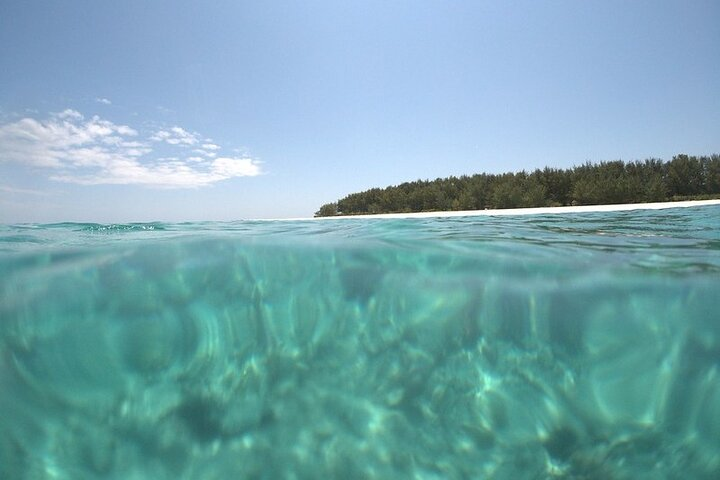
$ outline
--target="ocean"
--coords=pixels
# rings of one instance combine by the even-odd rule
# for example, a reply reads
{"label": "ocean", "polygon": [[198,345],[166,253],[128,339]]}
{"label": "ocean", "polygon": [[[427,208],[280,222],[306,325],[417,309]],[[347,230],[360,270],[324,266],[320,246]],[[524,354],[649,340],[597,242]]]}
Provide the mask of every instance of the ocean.
{"label": "ocean", "polygon": [[0,478],[7,479],[406,479],[720,479],[720,205],[695,208],[491,217],[175,223],[0,225]]}

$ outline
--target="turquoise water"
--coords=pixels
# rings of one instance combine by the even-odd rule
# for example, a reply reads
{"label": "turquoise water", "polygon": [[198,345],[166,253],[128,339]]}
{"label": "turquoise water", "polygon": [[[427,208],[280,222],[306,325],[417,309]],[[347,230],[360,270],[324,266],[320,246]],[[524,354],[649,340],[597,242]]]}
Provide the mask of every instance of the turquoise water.
{"label": "turquoise water", "polygon": [[720,462],[720,206],[683,209],[513,217],[107,225],[75,224],[0,226],[0,479],[317,479],[321,478],[504,479],[718,479]]}

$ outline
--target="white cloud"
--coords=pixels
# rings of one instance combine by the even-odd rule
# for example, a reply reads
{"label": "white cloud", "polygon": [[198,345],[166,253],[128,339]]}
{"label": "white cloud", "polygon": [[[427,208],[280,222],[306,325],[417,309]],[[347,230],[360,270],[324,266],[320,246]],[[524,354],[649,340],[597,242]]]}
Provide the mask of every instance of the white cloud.
{"label": "white cloud", "polygon": [[50,192],[32,189],[18,188],[7,185],[0,184],[0,192],[3,192],[13,194],[38,195],[36,196],[48,196],[52,194]]}
{"label": "white cloud", "polygon": [[187,131],[180,127],[175,126],[167,130],[159,130],[149,138],[155,141],[165,142],[172,145],[188,146],[197,144],[199,141],[198,135]]}
{"label": "white cloud", "polygon": [[43,120],[26,118],[10,123],[0,124],[0,162],[11,162],[51,171],[49,177],[53,180],[87,185],[102,184],[136,184],[170,188],[200,187],[231,178],[258,175],[262,173],[259,162],[246,156],[214,158],[216,153],[203,151],[204,156],[174,157],[153,156],[154,151],[150,140],[176,146],[186,146],[198,144],[200,136],[177,126],[156,132],[146,140],[138,139],[139,133],[128,125],[119,125],[95,116],[88,119],[75,110],[68,109]]}
{"label": "white cloud", "polygon": [[239,176],[255,176],[261,174],[259,164],[255,161],[249,158],[230,158],[222,157],[213,160],[211,169],[212,169],[213,174],[223,177],[229,178]]}
{"label": "white cloud", "polygon": [[206,144],[202,144],[201,147],[206,150],[219,150],[221,147],[215,144],[211,143],[204,143]]}
{"label": "white cloud", "polygon": [[217,156],[217,153],[213,152],[209,152],[205,150],[201,149],[195,149],[191,152],[210,158],[213,158]]}
{"label": "white cloud", "polygon": [[67,109],[62,112],[52,115],[54,116],[63,119],[75,119],[80,120],[84,119],[84,116],[78,112],[72,109]]}
{"label": "white cloud", "polygon": [[103,104],[108,105],[112,104],[112,103],[109,99],[105,98],[96,98],[96,101]]}

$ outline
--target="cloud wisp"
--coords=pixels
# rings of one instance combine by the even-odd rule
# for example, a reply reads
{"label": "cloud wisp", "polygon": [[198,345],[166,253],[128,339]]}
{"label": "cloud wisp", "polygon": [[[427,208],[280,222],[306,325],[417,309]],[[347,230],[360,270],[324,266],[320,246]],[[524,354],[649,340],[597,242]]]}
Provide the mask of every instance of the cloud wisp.
{"label": "cloud wisp", "polygon": [[188,146],[195,145],[200,142],[200,138],[197,134],[187,131],[180,127],[176,126],[166,130],[160,130],[158,131],[150,137],[151,140],[161,142],[165,142],[171,145],[179,145]]}
{"label": "cloud wisp", "polygon": [[0,192],[14,194],[32,195],[41,196],[49,196],[53,194],[51,192],[32,189],[20,188],[13,187],[8,185],[0,184]]}
{"label": "cloud wisp", "polygon": [[[57,181],[87,185],[108,184],[131,184],[167,188],[190,188],[206,186],[230,178],[258,175],[262,173],[259,162],[249,157],[224,157],[215,153],[222,148],[199,135],[177,126],[157,131],[147,138],[142,138],[138,131],[126,125],[119,125],[95,116],[87,118],[77,111],[69,109],[43,120],[26,118],[10,123],[0,124],[0,162],[11,162],[48,171],[49,178]],[[184,154],[187,147],[203,147],[185,155],[161,156],[156,152],[159,146],[178,149]]]}

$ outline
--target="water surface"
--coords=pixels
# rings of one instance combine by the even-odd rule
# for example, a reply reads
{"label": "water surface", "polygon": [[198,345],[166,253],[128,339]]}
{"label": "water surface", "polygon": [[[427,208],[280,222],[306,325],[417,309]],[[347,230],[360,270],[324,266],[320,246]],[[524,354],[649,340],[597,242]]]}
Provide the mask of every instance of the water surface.
{"label": "water surface", "polygon": [[7,479],[447,478],[716,479],[720,464],[720,206],[679,209],[530,216],[210,223],[0,225],[0,478]]}

